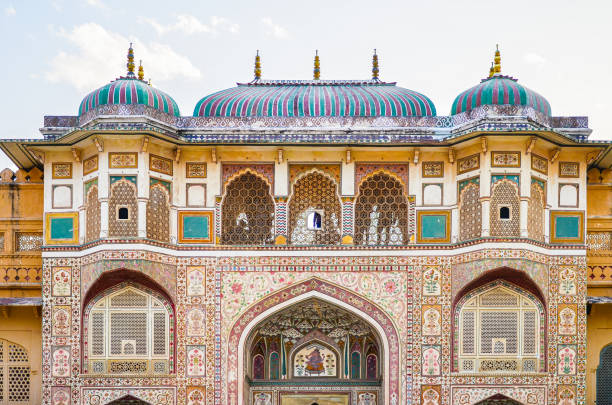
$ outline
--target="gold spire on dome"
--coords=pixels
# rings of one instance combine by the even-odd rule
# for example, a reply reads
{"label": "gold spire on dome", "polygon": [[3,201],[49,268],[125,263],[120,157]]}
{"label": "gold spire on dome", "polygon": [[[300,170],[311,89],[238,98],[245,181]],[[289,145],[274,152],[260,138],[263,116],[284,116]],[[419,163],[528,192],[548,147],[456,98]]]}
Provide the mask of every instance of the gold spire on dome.
{"label": "gold spire on dome", "polygon": [[495,72],[494,68],[494,64],[495,63],[491,62],[491,66],[489,72],[488,78],[492,78],[493,77]]}
{"label": "gold spire on dome", "polygon": [[313,76],[314,80],[319,80],[320,78],[320,59],[318,55],[318,50],[316,50],[314,61],[314,72]]}
{"label": "gold spire on dome", "polygon": [[494,74],[500,74],[501,72],[501,58],[498,43],[496,46],[496,49],[494,61]]}
{"label": "gold spire on dome", "polygon": [[255,59],[254,72],[254,76],[255,80],[257,80],[261,79],[261,60],[259,55],[259,51],[258,49],[256,55]]}
{"label": "gold spire on dome", "polygon": [[372,60],[372,79],[374,80],[378,80],[379,76],[379,66],[378,57],[376,51],[376,49],[374,49],[374,52]]}
{"label": "gold spire on dome", "polygon": [[134,70],[135,66],[134,61],[134,52],[132,47],[132,43],[130,43],[130,46],[128,50],[127,61],[127,76],[129,77],[133,77],[134,75]]}
{"label": "gold spire on dome", "polygon": [[140,80],[144,80],[144,69],[142,64],[142,60],[140,60],[140,64],[138,70],[138,79]]}

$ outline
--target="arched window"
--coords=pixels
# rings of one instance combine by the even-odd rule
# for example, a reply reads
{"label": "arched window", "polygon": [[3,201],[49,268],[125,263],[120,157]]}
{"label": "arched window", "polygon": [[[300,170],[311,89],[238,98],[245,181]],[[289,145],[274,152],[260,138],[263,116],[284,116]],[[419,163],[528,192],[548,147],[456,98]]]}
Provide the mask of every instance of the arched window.
{"label": "arched window", "polygon": [[173,367],[173,333],[174,315],[170,303],[161,295],[132,283],[123,283],[105,291],[90,301],[85,311],[86,355],[89,361],[89,372],[95,374],[168,374]]}
{"label": "arched window", "polygon": [[136,176],[116,176],[111,176],[111,181],[109,201],[109,237],[135,237],[138,235],[137,231],[138,225]]}
{"label": "arched window", "polygon": [[[292,193],[289,204],[290,244],[317,245],[331,245],[340,243],[341,215],[341,206],[335,181],[320,172],[312,172],[298,179],[293,185]],[[308,223],[310,218],[313,223]]]}
{"label": "arched window", "polygon": [[598,405],[603,404],[612,404],[612,345],[608,345],[602,349],[600,353],[599,364],[596,373],[596,402]]}
{"label": "arched window", "polygon": [[28,404],[30,400],[30,374],[31,372],[28,353],[26,349],[19,344],[0,339],[0,404]]}
{"label": "arched window", "polygon": [[100,238],[101,214],[100,203],[98,197],[98,189],[97,178],[85,184],[86,206],[86,237],[85,241],[89,242]]}
{"label": "arched window", "polygon": [[509,179],[505,178],[496,182],[492,187],[490,209],[490,228],[491,236],[504,237],[520,237],[520,205],[518,184]]}
{"label": "arched window", "polygon": [[233,180],[227,186],[222,205],[222,230],[221,243],[228,245],[239,245],[270,244],[274,243],[274,214],[275,206],[270,190],[270,185],[260,177],[250,172],[246,172]]}
{"label": "arched window", "polygon": [[544,324],[544,314],[542,305],[539,300],[529,293],[512,284],[502,281],[496,281],[472,291],[462,298],[457,305],[455,315],[455,334],[456,340],[454,349],[458,355],[460,372],[535,372],[542,371],[543,339],[540,333],[540,325]]}
{"label": "arched window", "polygon": [[404,193],[404,186],[396,179],[385,173],[375,173],[360,184],[359,191],[355,206],[355,244],[360,245],[400,245],[408,243],[407,231],[408,225],[408,201]]}
{"label": "arched window", "polygon": [[545,202],[545,194],[544,189],[540,183],[532,180],[531,189],[531,195],[528,208],[528,233],[530,238],[536,240],[543,242],[544,240],[544,224]]}
{"label": "arched window", "polygon": [[169,242],[170,237],[169,233],[170,221],[170,198],[169,183],[158,181],[150,187],[150,192],[149,199],[147,203],[147,213],[146,222],[147,238],[163,242]]}
{"label": "arched window", "polygon": [[460,192],[459,197],[459,207],[460,225],[459,229],[460,233],[460,241],[475,239],[481,237],[482,223],[482,205],[480,201],[480,189],[479,182],[468,180],[466,182],[459,185]]}

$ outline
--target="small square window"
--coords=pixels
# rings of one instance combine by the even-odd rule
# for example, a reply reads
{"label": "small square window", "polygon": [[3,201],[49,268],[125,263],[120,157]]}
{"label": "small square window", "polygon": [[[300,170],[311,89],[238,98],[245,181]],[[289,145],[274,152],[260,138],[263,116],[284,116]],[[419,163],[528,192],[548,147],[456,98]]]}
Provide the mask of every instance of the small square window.
{"label": "small square window", "polygon": [[321,230],[322,228],[322,221],[323,215],[322,211],[311,211],[307,213],[307,229],[312,230]]}
{"label": "small square window", "polygon": [[511,220],[512,216],[511,215],[511,206],[509,205],[500,205],[499,207],[498,205],[499,213],[499,219],[502,220]]}
{"label": "small square window", "polygon": [[125,206],[118,206],[117,209],[117,214],[116,216],[117,220],[129,220],[130,218],[129,207]]}

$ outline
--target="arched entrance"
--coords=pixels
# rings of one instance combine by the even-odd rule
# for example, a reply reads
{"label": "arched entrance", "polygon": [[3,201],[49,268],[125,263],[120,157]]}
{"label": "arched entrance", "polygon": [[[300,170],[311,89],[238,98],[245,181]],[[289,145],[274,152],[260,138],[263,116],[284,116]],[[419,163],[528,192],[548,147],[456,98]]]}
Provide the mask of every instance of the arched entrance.
{"label": "arched entrance", "polygon": [[107,404],[108,405],[150,405],[150,404],[137,398],[130,395],[128,395],[113,401]]}
{"label": "arched entrance", "polygon": [[[331,283],[317,279],[310,279],[267,296],[238,318],[230,332],[227,359],[227,404],[248,404],[267,405],[271,404],[271,392],[263,390],[252,390],[255,380],[248,374],[253,372],[253,365],[264,369],[264,379],[267,368],[269,377],[270,363],[275,367],[276,361],[272,356],[273,352],[265,346],[257,348],[256,333],[272,315],[281,313],[288,308],[302,308],[294,305],[301,303],[310,305],[323,304],[334,310],[339,310],[343,316],[348,314],[368,328],[369,340],[363,336],[366,345],[375,343],[378,353],[376,363],[377,379],[364,380],[365,392],[353,392],[350,387],[342,390],[338,384],[334,384],[331,380],[337,382],[339,378],[352,379],[350,365],[354,364],[355,376],[358,370],[367,378],[367,357],[374,352],[367,352],[367,348],[359,346],[359,367],[357,367],[357,353],[352,364],[350,359],[353,352],[351,347],[334,342],[332,329],[325,332],[319,327],[304,333],[296,341],[285,355],[286,375],[278,381],[279,385],[292,386],[296,378],[319,387],[324,376],[317,373],[319,356],[326,359],[335,356],[338,362],[335,366],[338,374],[334,377],[328,377],[327,392],[340,396],[335,403],[340,404],[356,396],[373,405],[400,401],[400,385],[401,371],[399,366],[400,352],[399,340],[395,326],[387,314],[375,305],[356,294]],[[304,349],[305,360],[311,355],[309,375],[296,377],[288,382],[296,373],[295,355],[300,353]],[[322,401],[313,398],[307,405],[317,402],[321,405]],[[314,346],[310,348],[309,343],[319,345],[317,354]],[[371,357],[371,370],[374,370],[374,357]],[[291,398],[287,397],[287,404],[292,405]],[[309,366],[306,360],[302,366]],[[278,349],[288,350],[279,345]],[[253,347],[254,342],[255,352],[250,351]],[[279,361],[283,359],[279,352]],[[281,404],[283,395],[279,395]],[[250,357],[246,357],[247,349]],[[371,397],[379,393],[377,398]],[[265,357],[264,347],[267,351]]]}
{"label": "arched entrance", "polygon": [[474,405],[522,405],[521,403],[505,396],[500,394],[498,394],[479,402]]}

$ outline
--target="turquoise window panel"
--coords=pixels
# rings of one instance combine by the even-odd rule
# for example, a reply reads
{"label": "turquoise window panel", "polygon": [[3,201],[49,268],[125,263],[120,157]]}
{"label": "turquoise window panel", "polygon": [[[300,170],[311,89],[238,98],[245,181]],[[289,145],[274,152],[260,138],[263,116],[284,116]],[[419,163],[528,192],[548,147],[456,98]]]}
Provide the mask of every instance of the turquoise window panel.
{"label": "turquoise window panel", "polygon": [[51,235],[51,239],[73,239],[74,235],[74,221],[72,217],[68,218],[51,218],[50,221]]}
{"label": "turquoise window panel", "polygon": [[580,217],[576,216],[557,216],[555,219],[555,234],[556,232],[555,238],[574,239],[580,238]]}
{"label": "turquoise window panel", "polygon": [[423,215],[421,218],[421,234],[423,239],[442,239],[446,238],[446,227],[447,215]]}
{"label": "turquoise window panel", "polygon": [[183,219],[183,238],[201,239],[205,239],[209,238],[210,233],[209,226],[209,216],[184,216]]}

